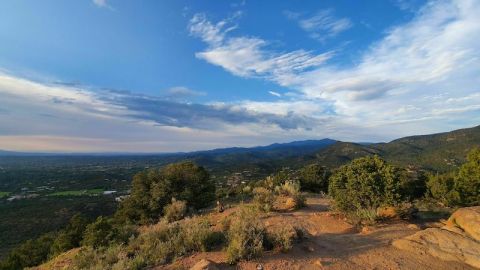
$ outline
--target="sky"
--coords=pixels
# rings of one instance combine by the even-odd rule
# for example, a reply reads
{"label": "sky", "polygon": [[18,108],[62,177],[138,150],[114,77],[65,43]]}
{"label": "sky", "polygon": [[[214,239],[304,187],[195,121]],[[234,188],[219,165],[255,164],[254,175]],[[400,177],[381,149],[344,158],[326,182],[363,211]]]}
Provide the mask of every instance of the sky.
{"label": "sky", "polygon": [[297,140],[329,138],[357,142],[382,142],[405,136],[441,132],[479,125],[480,118],[480,0],[349,0],[265,0],[261,1],[247,0],[224,1],[170,0],[161,1],[91,0],[68,1],[52,0],[5,0],[0,2],[0,150],[43,152],[169,152],[201,150],[233,146],[252,146]]}

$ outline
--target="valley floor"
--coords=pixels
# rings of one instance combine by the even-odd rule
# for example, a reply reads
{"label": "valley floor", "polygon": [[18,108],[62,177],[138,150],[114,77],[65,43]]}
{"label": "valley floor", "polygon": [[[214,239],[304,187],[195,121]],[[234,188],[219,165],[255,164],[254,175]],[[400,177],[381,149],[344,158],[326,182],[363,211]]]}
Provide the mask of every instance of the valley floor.
{"label": "valley floor", "polygon": [[[205,258],[218,263],[219,269],[257,269],[257,264],[262,264],[264,269],[356,269],[444,269],[448,270],[461,269],[474,269],[466,265],[453,262],[443,261],[426,254],[416,254],[397,249],[391,245],[392,241],[412,234],[426,227],[437,227],[443,225],[439,223],[424,223],[414,224],[403,221],[397,221],[372,227],[366,227],[360,230],[349,224],[341,216],[337,216],[329,210],[329,201],[319,196],[310,196],[307,201],[308,207],[297,211],[280,213],[275,211],[262,219],[266,226],[283,226],[288,223],[304,229],[306,233],[305,239],[298,243],[288,253],[282,253],[271,251],[265,253],[262,257],[252,261],[241,262],[235,266],[228,266],[225,252],[221,251],[198,253],[178,260],[170,265],[160,266],[154,269],[188,269],[200,260]],[[231,208],[220,214],[216,213],[211,215],[212,220],[220,222],[222,217],[233,213],[236,208]]]}

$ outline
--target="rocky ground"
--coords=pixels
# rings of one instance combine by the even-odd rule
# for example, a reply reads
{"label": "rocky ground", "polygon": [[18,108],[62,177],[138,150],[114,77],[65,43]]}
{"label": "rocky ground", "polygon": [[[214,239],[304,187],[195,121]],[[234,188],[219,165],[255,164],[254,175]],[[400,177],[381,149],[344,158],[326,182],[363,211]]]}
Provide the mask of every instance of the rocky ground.
{"label": "rocky ground", "polygon": [[[308,197],[306,208],[292,212],[274,212],[262,218],[267,227],[272,226],[283,226],[289,223],[297,227],[303,228],[306,233],[305,239],[295,244],[294,248],[286,253],[271,251],[265,253],[262,257],[252,261],[242,262],[235,266],[227,265],[225,252],[221,251],[197,253],[179,260],[169,266],[162,266],[154,269],[188,269],[203,259],[211,260],[216,267],[210,269],[256,269],[259,264],[265,269],[413,269],[417,270],[424,269],[475,269],[463,262],[442,260],[428,252],[417,252],[413,249],[399,249],[391,244],[396,240],[414,235],[426,228],[441,228],[443,223],[415,223],[399,220],[380,225],[360,228],[352,226],[343,217],[336,215],[329,210],[329,200],[318,196]],[[220,221],[222,217],[230,214],[235,211],[234,207],[221,214],[212,215],[212,219]]]}

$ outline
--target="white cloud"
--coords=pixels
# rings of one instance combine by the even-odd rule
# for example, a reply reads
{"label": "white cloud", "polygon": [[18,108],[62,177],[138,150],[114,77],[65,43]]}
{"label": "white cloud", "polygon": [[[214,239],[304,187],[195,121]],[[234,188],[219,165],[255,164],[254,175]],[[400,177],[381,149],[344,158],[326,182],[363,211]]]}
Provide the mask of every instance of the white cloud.
{"label": "white cloud", "polygon": [[268,42],[262,39],[254,37],[229,37],[226,35],[237,27],[230,25],[235,18],[229,18],[213,24],[206,19],[205,15],[201,14],[197,14],[191,20],[189,26],[190,33],[195,36],[200,38],[209,45],[206,51],[196,53],[196,57],[222,67],[234,74],[239,76],[246,77],[266,76],[281,83],[282,79],[287,79],[290,75],[321,65],[333,55],[332,51],[316,55],[309,51],[302,50],[298,50],[286,53],[278,53],[268,50]]}
{"label": "white cloud", "polygon": [[113,8],[109,5],[108,1],[110,0],[92,0],[93,3],[97,6],[103,8],[107,8],[111,9]]}
{"label": "white cloud", "polygon": [[287,17],[291,19],[297,20],[299,25],[304,31],[308,32],[311,37],[320,41],[324,41],[327,39],[332,38],[345,31],[351,28],[353,24],[350,19],[346,18],[338,18],[334,16],[334,11],[331,9],[319,10],[313,17],[303,18],[299,15],[293,15],[296,13],[287,13]]}
{"label": "white cloud", "polygon": [[176,86],[178,87],[173,87],[167,90],[167,98],[178,99],[183,99],[193,97],[201,96],[205,96],[206,94],[205,92],[193,90],[186,87],[180,86]]}
{"label": "white cloud", "polygon": [[283,96],[279,93],[274,91],[268,91],[268,93],[274,96],[278,97],[282,97]]}
{"label": "white cloud", "polygon": [[[205,51],[197,53],[198,57],[219,66],[238,76],[263,78],[297,91],[298,96],[290,95],[294,99],[300,99],[327,104],[335,116],[339,127],[349,127],[364,126],[370,129],[371,134],[381,134],[385,138],[389,138],[422,133],[428,133],[478,124],[480,120],[478,89],[480,82],[480,39],[476,38],[480,30],[480,2],[473,0],[439,0],[429,2],[417,12],[410,22],[392,27],[383,38],[372,44],[352,66],[337,66],[325,60],[340,55],[340,52],[314,55],[309,51],[305,56],[297,51],[279,53],[266,49],[267,41],[257,37],[235,36],[231,33],[222,33],[221,42],[216,44],[208,43]],[[283,57],[283,61],[274,65],[269,64],[273,54],[292,57]],[[317,20],[313,20],[303,26],[313,29]],[[324,58],[312,65],[307,64],[317,57]],[[300,18],[298,14],[293,13],[288,15],[292,18]]]}
{"label": "white cloud", "polygon": [[391,2],[400,9],[406,11],[414,12],[416,11],[416,7],[423,1],[421,0],[391,0]]}

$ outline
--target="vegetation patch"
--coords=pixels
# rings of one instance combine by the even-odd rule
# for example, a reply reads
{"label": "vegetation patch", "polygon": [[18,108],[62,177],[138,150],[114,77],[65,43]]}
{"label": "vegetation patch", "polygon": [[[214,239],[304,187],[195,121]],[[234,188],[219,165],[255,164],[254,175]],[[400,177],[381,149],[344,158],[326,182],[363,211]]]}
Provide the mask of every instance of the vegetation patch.
{"label": "vegetation patch", "polygon": [[104,191],[104,189],[97,188],[97,189],[77,190],[75,190],[61,191],[48,194],[48,196],[95,196],[102,195]]}
{"label": "vegetation patch", "polygon": [[261,255],[265,244],[267,243],[266,238],[266,230],[264,226],[258,218],[258,213],[250,208],[245,207],[241,207],[230,221],[227,237],[228,237],[227,256],[230,263],[234,263],[242,259],[250,260]]}
{"label": "vegetation patch", "polygon": [[6,197],[10,195],[10,192],[8,192],[0,191],[0,199]]}
{"label": "vegetation patch", "polygon": [[356,159],[349,164],[341,167],[330,177],[329,192],[335,202],[335,207],[339,210],[346,213],[350,217],[356,217],[359,221],[374,222],[377,218],[377,208],[384,206],[396,206],[407,198],[407,191],[408,181],[405,175],[402,171],[388,164],[377,156]]}

